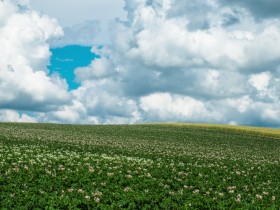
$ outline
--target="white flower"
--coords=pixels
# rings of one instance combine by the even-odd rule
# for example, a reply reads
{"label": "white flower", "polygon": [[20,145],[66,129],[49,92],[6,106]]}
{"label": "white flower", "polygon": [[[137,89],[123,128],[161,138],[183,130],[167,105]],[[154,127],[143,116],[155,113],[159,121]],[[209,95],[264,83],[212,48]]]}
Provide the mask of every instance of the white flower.
{"label": "white flower", "polygon": [[82,189],[80,189],[76,192],[83,194],[84,192],[84,190]]}
{"label": "white flower", "polygon": [[239,202],[241,201],[241,198],[238,198],[234,201]]}
{"label": "white flower", "polygon": [[229,194],[233,194],[234,192],[234,190],[229,190],[228,192]]}
{"label": "white flower", "polygon": [[101,196],[102,194],[103,193],[99,191],[95,191],[97,192],[91,193],[95,196]]}
{"label": "white flower", "polygon": [[193,194],[198,194],[199,193],[199,189],[197,189],[193,191]]}
{"label": "white flower", "polygon": [[100,198],[99,197],[95,197],[94,200],[96,203],[100,202]]}
{"label": "white flower", "polygon": [[128,192],[132,190],[131,189],[130,187],[126,187],[125,189],[124,187],[124,192]]}
{"label": "white flower", "polygon": [[263,196],[257,194],[256,197],[260,200],[264,199],[263,198]]}

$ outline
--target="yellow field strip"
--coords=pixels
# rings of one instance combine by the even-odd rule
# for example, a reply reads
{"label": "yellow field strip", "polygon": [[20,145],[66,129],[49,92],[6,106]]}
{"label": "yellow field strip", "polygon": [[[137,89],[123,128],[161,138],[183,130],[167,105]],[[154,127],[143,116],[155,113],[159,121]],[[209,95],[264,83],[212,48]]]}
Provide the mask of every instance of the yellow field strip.
{"label": "yellow field strip", "polygon": [[234,130],[239,131],[251,132],[263,135],[280,138],[280,129],[272,128],[255,127],[249,126],[237,126],[221,124],[208,124],[190,123],[148,123],[143,125],[155,125],[170,126],[174,126],[193,127],[200,127],[213,129],[217,128]]}

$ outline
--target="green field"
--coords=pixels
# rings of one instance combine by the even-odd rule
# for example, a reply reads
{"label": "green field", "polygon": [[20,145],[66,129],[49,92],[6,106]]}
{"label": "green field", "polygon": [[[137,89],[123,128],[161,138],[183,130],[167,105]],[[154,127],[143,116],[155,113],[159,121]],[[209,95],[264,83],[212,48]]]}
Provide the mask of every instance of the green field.
{"label": "green field", "polygon": [[89,126],[79,125],[32,124],[1,123],[0,128],[0,209],[173,209],[280,209],[280,130],[225,126],[180,124],[115,125]]}

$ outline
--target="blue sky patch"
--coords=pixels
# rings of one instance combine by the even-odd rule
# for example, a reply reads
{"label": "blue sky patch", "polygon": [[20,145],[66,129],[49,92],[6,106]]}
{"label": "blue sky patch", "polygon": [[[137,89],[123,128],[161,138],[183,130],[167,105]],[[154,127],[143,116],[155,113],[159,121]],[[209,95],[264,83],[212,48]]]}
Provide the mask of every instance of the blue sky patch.
{"label": "blue sky patch", "polygon": [[52,55],[50,60],[50,64],[48,67],[50,71],[50,75],[53,74],[58,73],[62,78],[66,79],[67,82],[69,87],[69,90],[77,89],[80,85],[75,79],[74,71],[77,67],[81,67],[88,66],[91,62],[94,59],[99,57],[91,52],[91,47],[89,47],[73,45],[74,46],[66,46],[61,48],[57,48],[51,49]]}

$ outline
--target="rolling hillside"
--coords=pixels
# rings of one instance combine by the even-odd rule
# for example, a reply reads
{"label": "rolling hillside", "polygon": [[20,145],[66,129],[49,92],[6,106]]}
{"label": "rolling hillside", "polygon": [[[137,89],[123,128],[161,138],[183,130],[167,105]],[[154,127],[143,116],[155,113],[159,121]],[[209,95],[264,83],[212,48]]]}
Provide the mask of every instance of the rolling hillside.
{"label": "rolling hillside", "polygon": [[0,209],[150,209],[267,209],[280,209],[280,130],[260,128],[216,125],[184,124],[109,125],[99,125],[95,126],[79,125],[34,124],[0,123]]}

